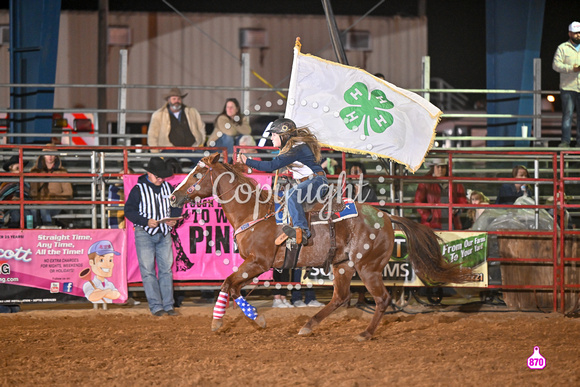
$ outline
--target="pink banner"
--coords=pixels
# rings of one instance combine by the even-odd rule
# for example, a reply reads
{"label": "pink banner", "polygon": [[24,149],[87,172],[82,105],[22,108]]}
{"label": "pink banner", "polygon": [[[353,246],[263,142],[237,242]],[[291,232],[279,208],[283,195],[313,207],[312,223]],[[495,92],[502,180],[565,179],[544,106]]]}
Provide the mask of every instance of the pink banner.
{"label": "pink banner", "polygon": [[[185,205],[183,213],[187,218],[182,226],[177,229],[178,240],[174,240],[174,251],[175,263],[173,267],[174,275],[174,280],[224,280],[243,263],[233,238],[234,230],[227,220],[220,204],[213,200],[207,199],[198,205],[190,204]],[[135,248],[134,231],[134,226],[127,218],[127,261],[128,283],[141,282],[138,262]],[[139,175],[127,175],[123,177],[126,197],[137,181]],[[263,186],[271,187],[271,176],[265,175],[256,175],[251,177]],[[187,175],[176,175],[166,180],[175,188]],[[260,276],[260,280],[272,280],[272,272],[268,271]]]}
{"label": "pink banner", "polygon": [[[32,288],[47,290],[52,294],[61,293],[73,296],[84,297],[94,303],[124,303],[127,299],[127,288],[125,235],[123,230],[59,230],[38,229],[34,230],[0,230],[0,285],[15,285],[23,289]],[[52,299],[15,299],[13,291],[10,301],[5,295],[0,295],[1,303],[16,301],[20,303],[35,302],[50,302]]]}

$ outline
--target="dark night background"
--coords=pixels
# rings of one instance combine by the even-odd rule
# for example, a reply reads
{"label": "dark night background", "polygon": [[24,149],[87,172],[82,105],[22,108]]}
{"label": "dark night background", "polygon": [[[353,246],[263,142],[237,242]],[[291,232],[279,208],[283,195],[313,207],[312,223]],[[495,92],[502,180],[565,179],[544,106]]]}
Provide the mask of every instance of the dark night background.
{"label": "dark night background", "polygon": [[[438,77],[445,80],[456,88],[486,89],[486,65],[485,0],[426,0],[426,14],[428,18],[428,53],[431,58],[431,77]],[[580,0],[546,0],[542,40],[540,54],[542,61],[542,89],[547,90],[558,90],[559,75],[551,69],[551,63],[556,47],[567,39],[567,27],[574,20],[580,21]],[[324,14],[321,1],[311,0],[266,1],[256,0],[248,2],[236,0],[208,1],[166,0],[181,12],[205,12],[299,14]],[[145,11],[174,12],[163,0],[110,0],[109,11]],[[419,12],[419,1],[391,1],[387,0],[370,14],[374,16],[417,16]],[[379,0],[330,0],[335,15],[363,15],[379,2]],[[62,10],[98,10],[98,0],[62,0]],[[0,8],[8,9],[9,0],[0,0]]]}

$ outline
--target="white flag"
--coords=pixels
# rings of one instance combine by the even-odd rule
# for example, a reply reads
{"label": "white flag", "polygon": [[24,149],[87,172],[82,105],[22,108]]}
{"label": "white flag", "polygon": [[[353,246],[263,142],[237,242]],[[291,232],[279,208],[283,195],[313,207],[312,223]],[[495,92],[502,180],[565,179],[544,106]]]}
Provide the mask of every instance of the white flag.
{"label": "white flag", "polygon": [[375,77],[363,70],[329,61],[300,52],[300,44],[298,40],[294,53],[294,58],[285,117],[293,120],[299,127],[308,126],[324,146],[350,153],[363,153],[391,159],[406,166],[412,172],[418,170],[432,146],[436,133],[435,129],[442,113],[437,107],[418,95]]}

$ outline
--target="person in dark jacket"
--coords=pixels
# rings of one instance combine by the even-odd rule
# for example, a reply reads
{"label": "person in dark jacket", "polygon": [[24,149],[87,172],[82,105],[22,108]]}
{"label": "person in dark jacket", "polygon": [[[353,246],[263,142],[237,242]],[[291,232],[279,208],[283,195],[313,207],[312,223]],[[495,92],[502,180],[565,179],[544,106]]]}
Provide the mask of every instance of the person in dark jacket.
{"label": "person in dark jacket", "polygon": [[171,207],[168,200],[174,188],[164,180],[172,176],[173,172],[161,157],[152,157],[145,169],[147,173],[139,177],[137,183],[132,189],[125,203],[125,217],[135,225],[135,244],[143,285],[151,313],[156,316],[170,315],[175,317],[173,290],[173,275],[172,268],[173,260],[172,239],[170,233],[171,229],[176,223],[175,219],[163,220],[167,218],[180,217],[182,209]]}
{"label": "person in dark jacket", "polygon": [[[506,183],[501,185],[498,194],[496,198],[496,204],[514,204],[516,200],[520,197],[525,196],[530,196],[530,188],[528,185],[521,183]],[[522,165],[518,165],[512,169],[512,178],[529,178],[529,173],[526,167]]]}
{"label": "person in dark jacket", "polygon": [[242,152],[238,156],[238,162],[244,163],[251,168],[266,172],[272,172],[284,167],[289,167],[298,184],[289,190],[286,195],[286,201],[293,226],[285,225],[283,229],[284,233],[290,237],[296,239],[296,243],[306,245],[311,234],[302,205],[305,202],[311,203],[324,197],[328,191],[328,181],[325,173],[321,165],[320,145],[315,137],[308,128],[298,128],[292,120],[283,118],[274,121],[270,129],[274,146],[280,148],[280,155],[269,161],[260,161],[253,159],[248,159]]}

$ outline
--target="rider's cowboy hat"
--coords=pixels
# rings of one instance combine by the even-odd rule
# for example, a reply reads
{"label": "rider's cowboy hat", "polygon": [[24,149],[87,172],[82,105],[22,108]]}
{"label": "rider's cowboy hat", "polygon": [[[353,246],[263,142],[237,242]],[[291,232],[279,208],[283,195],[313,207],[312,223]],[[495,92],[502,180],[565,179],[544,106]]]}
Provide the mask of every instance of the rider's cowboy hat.
{"label": "rider's cowboy hat", "polygon": [[[12,166],[14,164],[18,164],[19,162],[19,158],[17,155],[13,155],[12,157],[5,162],[4,161],[3,168],[4,170],[8,172],[10,171],[10,166]],[[24,160],[23,165],[23,167],[27,165],[28,163],[28,161]]]}
{"label": "rider's cowboy hat", "polygon": [[172,88],[164,97],[165,100],[167,100],[171,97],[173,96],[177,96],[183,99],[184,98],[188,95],[188,93],[182,94],[181,90],[178,88]]}
{"label": "rider's cowboy hat", "polygon": [[270,133],[280,134],[284,134],[294,130],[296,129],[296,124],[292,120],[284,118],[280,119],[278,119],[273,122],[271,127],[270,129]]}
{"label": "rider's cowboy hat", "polygon": [[149,162],[144,168],[148,172],[149,172],[158,177],[163,178],[168,178],[173,175],[173,171],[165,162],[162,157],[152,157]]}

